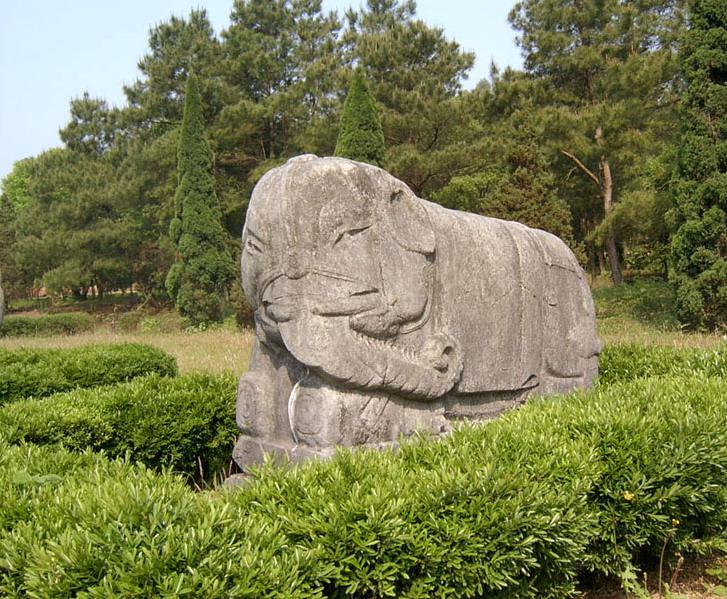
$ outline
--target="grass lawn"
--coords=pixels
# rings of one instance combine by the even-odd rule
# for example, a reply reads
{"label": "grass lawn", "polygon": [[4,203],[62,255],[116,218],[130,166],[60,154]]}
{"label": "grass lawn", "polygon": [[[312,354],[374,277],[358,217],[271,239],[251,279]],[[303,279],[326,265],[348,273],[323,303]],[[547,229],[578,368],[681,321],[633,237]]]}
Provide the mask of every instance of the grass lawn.
{"label": "grass lawn", "polygon": [[675,298],[671,286],[664,281],[653,279],[639,279],[614,287],[605,279],[600,279],[591,282],[596,306],[598,334],[602,342],[609,344],[629,343],[634,342],[646,345],[697,347],[707,349],[714,348],[727,342],[727,330],[715,333],[685,331],[681,329],[674,313]]}
{"label": "grass lawn", "polygon": [[161,348],[177,358],[178,365],[181,371],[202,370],[215,373],[230,371],[240,374],[246,370],[249,362],[252,340],[252,333],[251,329],[235,330],[222,329],[193,332],[174,331],[170,332],[119,332],[100,325],[94,332],[69,336],[4,338],[0,340],[0,346],[10,349],[27,348],[67,348],[95,343],[111,343],[132,342],[147,343]]}

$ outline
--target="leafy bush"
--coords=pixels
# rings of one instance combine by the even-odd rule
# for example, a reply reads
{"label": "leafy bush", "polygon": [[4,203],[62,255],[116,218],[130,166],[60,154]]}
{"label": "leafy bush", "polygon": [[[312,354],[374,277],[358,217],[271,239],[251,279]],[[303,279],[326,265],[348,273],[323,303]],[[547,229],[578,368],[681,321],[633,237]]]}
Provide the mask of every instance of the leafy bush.
{"label": "leafy bush", "polygon": [[132,332],[138,330],[140,324],[145,317],[145,313],[138,310],[131,310],[133,311],[123,312],[112,315],[110,321],[113,327],[118,330],[124,332]]}
{"label": "leafy bush", "polygon": [[129,343],[125,344],[104,344],[84,346],[68,349],[27,349],[11,350],[0,348],[0,405],[30,396],[40,397],[61,391],[105,385],[130,380],[138,376],[155,373],[165,376],[174,376],[177,372],[176,359],[160,349],[142,344]]}
{"label": "leafy bush", "polygon": [[8,448],[0,452],[0,597],[171,597],[188,596],[210,598],[319,597],[305,578],[312,568],[308,552],[291,550],[278,527],[264,528],[248,520],[242,520],[223,494],[195,494],[181,479],[120,460],[111,461],[99,454],[76,454],[48,447],[22,446]]}
{"label": "leafy bush", "polygon": [[196,494],[166,473],[156,474],[124,461],[110,463],[100,456],[54,454],[48,449],[22,445],[0,452],[0,595],[57,597],[88,596],[319,597],[565,597],[574,594],[574,580],[581,567],[632,578],[636,555],[658,555],[666,539],[671,553],[723,533],[727,524],[727,380],[692,376],[643,379],[561,397],[539,398],[485,426],[466,425],[436,442],[408,441],[398,452],[340,452],[333,459],[286,469],[269,464],[259,469],[249,484],[234,492],[222,490]]}
{"label": "leafy bush", "polygon": [[9,315],[4,318],[1,332],[3,336],[47,336],[75,334],[93,330],[94,326],[93,318],[89,314],[81,312],[50,314],[36,317]]}
{"label": "leafy bush", "polygon": [[169,333],[179,331],[182,326],[182,319],[176,314],[169,314],[145,317],[139,324],[139,330],[143,333]]}
{"label": "leafy bush", "polygon": [[694,375],[699,374],[727,378],[727,346],[712,350],[683,347],[649,347],[637,344],[622,344],[618,345],[606,345],[599,359],[599,374],[598,385],[604,385],[647,377],[671,375]]}
{"label": "leafy bush", "polygon": [[72,450],[103,450],[112,457],[127,456],[152,467],[168,467],[194,476],[202,467],[204,473],[212,474],[228,464],[237,433],[235,421],[235,381],[231,375],[219,376],[198,373],[169,378],[153,375],[118,385],[56,394],[44,399],[17,401],[0,408],[0,438],[7,443],[31,442],[40,445],[60,443]]}

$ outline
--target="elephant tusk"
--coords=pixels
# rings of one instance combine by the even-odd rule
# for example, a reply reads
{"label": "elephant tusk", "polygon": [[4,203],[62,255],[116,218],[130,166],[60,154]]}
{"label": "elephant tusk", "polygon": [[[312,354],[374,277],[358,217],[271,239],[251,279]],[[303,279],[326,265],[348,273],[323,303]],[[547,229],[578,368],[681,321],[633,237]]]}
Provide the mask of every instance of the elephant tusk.
{"label": "elephant tusk", "polygon": [[380,308],[382,303],[380,294],[375,291],[366,291],[353,293],[348,297],[324,302],[312,308],[313,313],[322,316],[351,316],[371,311]]}
{"label": "elephant tusk", "polygon": [[301,378],[296,383],[293,387],[290,393],[287,406],[289,425],[292,436],[295,443],[300,443],[293,423],[294,421],[294,414],[295,402],[297,401],[300,384],[309,374],[308,368]]}

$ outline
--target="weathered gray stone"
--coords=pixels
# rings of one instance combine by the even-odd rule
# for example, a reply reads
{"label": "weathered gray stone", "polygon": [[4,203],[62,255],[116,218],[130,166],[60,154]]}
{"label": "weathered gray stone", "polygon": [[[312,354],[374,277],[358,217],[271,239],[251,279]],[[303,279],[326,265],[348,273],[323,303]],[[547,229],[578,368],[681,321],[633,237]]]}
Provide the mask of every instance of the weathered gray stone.
{"label": "weathered gray stone", "polygon": [[329,455],[337,445],[387,446],[418,429],[442,433],[458,418],[490,418],[534,395],[587,387],[596,373],[600,345],[596,337],[593,301],[582,271],[571,251],[556,236],[515,223],[449,210],[416,197],[406,185],[379,168],[341,158],[320,158],[305,154],[264,175],[253,192],[243,233],[242,278],[245,293],[255,313],[255,337],[250,369],[239,381],[237,419],[241,434],[233,455],[240,466],[260,461],[265,451],[297,458]]}

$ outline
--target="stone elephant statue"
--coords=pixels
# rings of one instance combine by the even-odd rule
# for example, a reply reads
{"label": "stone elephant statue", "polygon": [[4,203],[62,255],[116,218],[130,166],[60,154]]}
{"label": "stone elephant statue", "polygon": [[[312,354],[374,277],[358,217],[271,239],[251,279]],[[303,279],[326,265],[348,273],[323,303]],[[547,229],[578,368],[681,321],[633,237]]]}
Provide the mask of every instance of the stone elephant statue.
{"label": "stone elephant statue", "polygon": [[238,390],[237,419],[241,434],[233,454],[239,466],[259,462],[267,451],[297,459],[330,454],[337,445],[387,446],[418,428],[442,434],[459,418],[490,418],[536,394],[567,391],[575,387],[588,387],[597,373],[600,344],[596,338],[594,306],[584,274],[571,251],[556,236],[516,223],[450,210],[416,197],[405,184],[380,168],[346,159],[304,155],[268,172],[254,188],[243,232],[242,284],[255,316],[255,335],[249,371],[242,376]]}

